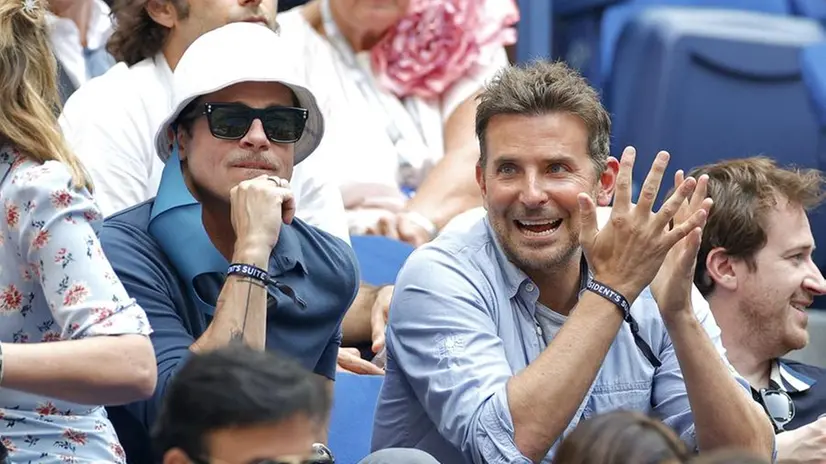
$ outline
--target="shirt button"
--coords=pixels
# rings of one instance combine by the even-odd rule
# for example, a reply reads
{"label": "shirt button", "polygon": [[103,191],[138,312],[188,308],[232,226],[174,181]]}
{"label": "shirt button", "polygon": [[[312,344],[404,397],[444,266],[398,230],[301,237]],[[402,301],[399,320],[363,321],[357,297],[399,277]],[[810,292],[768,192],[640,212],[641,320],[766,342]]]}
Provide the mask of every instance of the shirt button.
{"label": "shirt button", "polygon": [[528,283],[525,288],[528,292],[532,292],[535,290],[535,286],[531,283]]}

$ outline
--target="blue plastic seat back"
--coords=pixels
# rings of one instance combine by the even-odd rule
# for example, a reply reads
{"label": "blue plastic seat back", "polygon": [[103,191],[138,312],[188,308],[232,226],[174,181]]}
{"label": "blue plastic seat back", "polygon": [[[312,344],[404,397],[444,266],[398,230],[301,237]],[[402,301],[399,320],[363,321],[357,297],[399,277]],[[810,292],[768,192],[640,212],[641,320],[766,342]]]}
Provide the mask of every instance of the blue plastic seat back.
{"label": "blue plastic seat back", "polygon": [[[801,62],[803,79],[807,86],[810,96],[813,109],[818,117],[822,130],[826,131],[826,42],[824,42],[806,47],[801,54]],[[826,158],[821,158],[822,161],[826,167]]]}
{"label": "blue plastic seat back", "polygon": [[[634,145],[638,150],[638,166],[634,173],[635,182],[641,183],[658,150],[668,150],[673,157],[664,179],[673,179],[673,172],[729,158],[739,158],[763,154],[774,158],[782,165],[823,168],[819,153],[819,123],[812,109],[802,70],[801,53],[808,46],[826,40],[823,30],[817,22],[803,18],[730,11],[709,12],[682,8],[657,8],[645,12],[630,22],[620,41],[610,93],[614,119],[613,153],[619,154],[623,146]],[[820,211],[811,216],[816,241],[826,244],[826,230],[820,226]],[[822,246],[815,252],[815,260],[822,269],[826,263],[826,249]]]}
{"label": "blue plastic seat back", "polygon": [[636,16],[648,9],[654,7],[682,6],[693,7],[731,9],[785,15],[790,13],[790,7],[787,0],[631,0],[631,1],[612,6],[605,10],[602,17],[600,31],[599,80],[594,83],[601,87],[605,87],[611,76],[615,51],[621,34],[628,22]]}
{"label": "blue plastic seat back", "polygon": [[[803,79],[809,92],[810,102],[813,110],[818,119],[820,130],[818,150],[819,168],[826,171],[826,41],[805,48],[801,55],[801,62]],[[826,208],[820,208],[809,216],[813,230],[816,243],[821,251],[826,245]],[[816,250],[815,258],[822,271],[826,271],[826,261],[820,256],[824,253]],[[814,306],[821,309],[826,309],[826,297],[817,297]],[[826,2],[822,2],[825,6]]]}
{"label": "blue plastic seat back", "polygon": [[822,0],[790,0],[792,12],[795,14],[803,16],[820,21],[822,23],[826,24],[826,1]]}
{"label": "blue plastic seat back", "polygon": [[404,242],[381,236],[356,235],[351,237],[351,243],[358,261],[362,281],[377,286],[393,284],[399,271],[414,247]]}
{"label": "blue plastic seat back", "polygon": [[382,376],[357,375],[343,372],[339,372],[336,377],[334,393],[334,400],[331,414],[329,432],[329,446],[336,458],[336,464],[356,464],[370,453],[374,415],[383,380]]}

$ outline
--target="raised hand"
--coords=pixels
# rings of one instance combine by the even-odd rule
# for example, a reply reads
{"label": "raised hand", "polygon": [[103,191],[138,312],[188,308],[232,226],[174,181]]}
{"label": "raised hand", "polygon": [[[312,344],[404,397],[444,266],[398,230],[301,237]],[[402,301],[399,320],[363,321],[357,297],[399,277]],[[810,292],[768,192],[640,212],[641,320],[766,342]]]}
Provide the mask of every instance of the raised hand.
{"label": "raised hand", "polygon": [[[686,237],[678,242],[668,253],[659,271],[651,284],[651,290],[661,312],[667,314],[683,310],[690,310],[691,290],[698,253],[702,238],[702,227],[695,227]],[[697,181],[697,185],[690,200],[683,202],[673,220],[674,227],[691,219],[691,217],[701,211],[707,216],[712,206],[712,199],[707,198],[708,175],[702,175]],[[678,186],[684,182],[684,173],[679,169],[675,174],[674,185]]]}
{"label": "raised hand", "polygon": [[241,182],[230,191],[231,216],[232,224],[239,243],[252,244],[266,248],[268,255],[277,242],[282,224],[291,222],[295,214],[295,201],[288,181],[274,176],[261,176]]}
{"label": "raised hand", "polygon": [[581,219],[580,243],[596,279],[618,291],[631,303],[653,279],[668,253],[679,241],[704,224],[707,212],[701,209],[690,214],[688,218],[671,228],[666,227],[679,211],[681,206],[694,190],[697,182],[692,178],[685,178],[657,212],[651,211],[670,157],[667,152],[659,152],[644,182],[637,206],[631,203],[632,174],[636,153],[632,146],[624,150],[616,183],[616,194],[609,221],[600,231],[597,226],[596,207],[589,194],[581,193],[578,197]]}

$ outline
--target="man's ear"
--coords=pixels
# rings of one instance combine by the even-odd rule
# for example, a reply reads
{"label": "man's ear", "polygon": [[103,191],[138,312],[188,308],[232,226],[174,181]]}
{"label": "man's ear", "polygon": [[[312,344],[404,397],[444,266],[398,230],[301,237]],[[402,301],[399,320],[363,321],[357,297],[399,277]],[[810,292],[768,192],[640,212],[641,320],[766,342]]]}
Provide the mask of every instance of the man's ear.
{"label": "man's ear", "polygon": [[168,0],[149,0],[145,8],[147,13],[151,18],[154,21],[160,25],[170,29],[175,25],[178,19],[178,15],[172,1]]}
{"label": "man's ear", "polygon": [[619,168],[619,161],[613,157],[607,157],[605,168],[599,178],[599,189],[595,198],[597,206],[609,206],[611,203],[614,191]]}
{"label": "man's ear", "polygon": [[706,258],[706,272],[707,276],[702,277],[707,278],[713,282],[715,287],[720,287],[730,291],[736,290],[738,284],[736,267],[734,258],[727,254],[726,250],[721,247],[711,249]]}
{"label": "man's ear", "polygon": [[169,138],[174,140],[177,144],[178,148],[178,155],[180,160],[185,160],[187,151],[188,142],[190,137],[186,130],[177,125],[174,125],[167,130],[170,132]]}
{"label": "man's ear", "polygon": [[484,172],[485,168],[481,164],[481,162],[477,162],[475,169],[477,183],[480,189],[483,201],[483,206],[486,210],[488,209],[487,198],[487,186]]}

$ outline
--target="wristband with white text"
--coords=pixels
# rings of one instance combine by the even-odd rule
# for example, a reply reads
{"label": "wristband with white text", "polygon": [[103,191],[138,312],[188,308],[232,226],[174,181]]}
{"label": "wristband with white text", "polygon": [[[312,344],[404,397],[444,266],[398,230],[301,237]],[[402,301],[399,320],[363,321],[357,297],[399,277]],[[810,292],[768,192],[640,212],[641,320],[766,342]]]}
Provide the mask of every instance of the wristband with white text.
{"label": "wristband with white text", "polygon": [[639,328],[638,324],[630,312],[631,307],[627,299],[620,293],[608,286],[596,280],[589,278],[586,284],[586,289],[601,296],[616,305],[623,312],[623,318],[629,325],[636,345],[642,353],[655,368],[660,367],[661,363],[654,353],[650,346],[639,334]]}
{"label": "wristband with white text", "polygon": [[307,305],[305,301],[299,297],[291,287],[270,277],[268,272],[254,265],[239,263],[233,263],[229,267],[226,275],[235,275],[249,278],[258,281],[265,287],[271,285],[292,300],[302,310],[306,309]]}
{"label": "wristband with white text", "polygon": [[267,286],[271,281],[267,271],[256,266],[248,264],[234,263],[229,266],[227,273],[227,275],[237,275],[250,278],[258,281]]}

